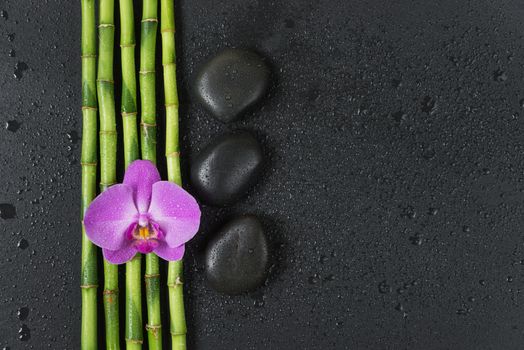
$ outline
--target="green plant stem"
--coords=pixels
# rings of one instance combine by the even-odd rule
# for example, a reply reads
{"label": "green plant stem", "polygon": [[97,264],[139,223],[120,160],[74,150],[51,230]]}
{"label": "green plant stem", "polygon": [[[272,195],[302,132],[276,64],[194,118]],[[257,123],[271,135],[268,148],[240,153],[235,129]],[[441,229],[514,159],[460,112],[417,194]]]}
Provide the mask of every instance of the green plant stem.
{"label": "green plant stem", "polygon": [[[81,0],[82,26],[81,50],[82,60],[82,111],[83,125],[81,162],[82,184],[82,199],[81,203],[82,217],[89,205],[96,195],[97,157],[97,108],[96,85],[96,35],[95,0]],[[98,282],[97,269],[97,249],[88,239],[82,226],[81,286],[82,302],[81,329],[81,350],[97,350],[97,286]]]}
{"label": "green plant stem", "polygon": [[143,338],[141,300],[142,296],[141,287],[141,254],[137,254],[130,262],[126,263],[126,314],[126,348],[129,350],[135,350],[142,349]]}
{"label": "green plant stem", "polygon": [[120,10],[121,32],[120,44],[121,50],[122,82],[122,91],[121,110],[123,125],[124,151],[125,168],[133,161],[139,158],[139,154],[137,124],[137,103],[135,53],[135,47],[136,43],[135,38],[134,17],[133,0],[120,0],[119,5]]}
{"label": "green plant stem", "polygon": [[[114,50],[114,0],[100,0],[99,7],[99,51],[97,85],[99,105],[100,129],[99,135],[100,139],[100,176],[101,180],[100,187],[101,192],[116,183],[116,157],[117,145],[113,72]],[[106,349],[116,350],[120,348],[119,334],[118,267],[104,260],[104,289],[103,296],[105,316]]]}
{"label": "green plant stem", "polygon": [[[142,110],[141,117],[141,134],[142,158],[156,163],[156,94],[155,87],[156,83],[155,74],[155,61],[157,26],[158,26],[158,4],[157,0],[143,0],[143,6],[141,26],[140,71],[140,86],[141,106]],[[160,305],[160,287],[159,259],[154,253],[146,254],[146,267],[145,280],[148,323],[146,327],[148,335],[148,345],[150,350],[158,350],[162,349],[162,339]]]}
{"label": "green plant stem", "polygon": [[[175,23],[174,0],[161,0],[161,19],[162,53],[166,115],[166,153],[168,173],[168,180],[181,185],[179,137],[179,112],[178,108],[179,104],[176,77]],[[183,292],[183,263],[181,259],[180,261],[170,262],[168,268],[168,277],[170,320],[170,328],[173,350],[186,350],[186,337],[187,329],[185,316]]]}
{"label": "green plant stem", "polygon": [[[125,167],[127,168],[130,163],[139,158],[138,135],[136,121],[137,123],[137,111],[135,51],[135,38],[134,17],[133,0],[119,0],[121,31],[120,43],[121,49],[122,73],[122,98],[121,109],[123,125],[124,153]],[[130,350],[138,349],[142,349],[143,338],[142,307],[141,301],[142,297],[141,270],[141,255],[137,254],[130,262],[126,263],[125,331],[126,348]]]}

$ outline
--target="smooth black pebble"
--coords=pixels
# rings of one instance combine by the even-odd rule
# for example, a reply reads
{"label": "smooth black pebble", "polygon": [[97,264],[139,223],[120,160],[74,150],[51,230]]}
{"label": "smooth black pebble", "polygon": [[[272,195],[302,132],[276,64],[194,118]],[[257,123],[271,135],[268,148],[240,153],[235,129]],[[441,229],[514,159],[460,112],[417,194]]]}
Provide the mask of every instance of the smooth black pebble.
{"label": "smooth black pebble", "polygon": [[224,122],[230,122],[238,118],[244,112],[257,103],[266,93],[270,85],[271,77],[270,69],[263,58],[256,53],[242,49],[225,49],[205,64],[196,76],[195,87],[198,98],[215,117]]}
{"label": "smooth black pebble", "polygon": [[199,199],[208,204],[218,206],[230,204],[240,198],[255,184],[259,177],[262,169],[263,157],[261,148],[257,140],[247,132],[229,133],[217,138],[204,148],[191,164],[190,176],[193,187]]}
{"label": "smooth black pebble", "polygon": [[3,204],[0,204],[0,218],[5,219],[12,219],[16,217],[16,209],[13,205],[5,203],[1,203]]}
{"label": "smooth black pebble", "polygon": [[268,276],[269,259],[267,239],[260,221],[253,215],[239,217],[229,222],[217,233],[209,243],[206,250],[205,265],[205,272],[207,280],[210,286],[219,292],[232,295],[250,291],[262,285]]}

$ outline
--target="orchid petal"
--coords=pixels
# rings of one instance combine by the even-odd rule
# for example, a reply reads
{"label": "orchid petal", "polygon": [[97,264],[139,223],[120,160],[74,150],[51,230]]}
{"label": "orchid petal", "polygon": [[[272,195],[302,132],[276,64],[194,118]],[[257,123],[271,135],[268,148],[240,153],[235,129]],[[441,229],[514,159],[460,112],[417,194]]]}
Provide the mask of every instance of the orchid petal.
{"label": "orchid petal", "polygon": [[121,184],[110,187],[95,198],[86,211],[84,218],[84,224],[87,237],[96,245],[103,248],[115,251],[121,248],[126,240],[126,232],[130,226],[135,224],[138,213],[133,200],[133,189],[129,186]]}
{"label": "orchid petal", "polygon": [[199,226],[201,213],[198,204],[194,198],[181,187],[171,182],[161,181],[153,185],[151,201],[149,212],[152,221],[156,222],[160,227],[165,236],[164,239],[170,247],[174,248],[179,246],[190,240],[197,233]]}
{"label": "orchid petal", "polygon": [[153,184],[161,180],[160,174],[155,166],[152,162],[145,160],[136,160],[130,164],[126,170],[123,183],[133,188],[134,194],[134,199],[139,212],[142,213],[146,213],[150,205],[152,188]]}
{"label": "orchid petal", "polygon": [[131,244],[125,247],[118,250],[114,251],[103,249],[103,255],[106,260],[113,264],[121,264],[125,263],[129,261],[137,254],[137,250]]}
{"label": "orchid petal", "polygon": [[183,245],[176,247],[173,248],[168,246],[165,242],[160,242],[160,245],[156,248],[154,252],[161,258],[168,261],[176,261],[182,259],[183,256],[185,251],[185,246]]}

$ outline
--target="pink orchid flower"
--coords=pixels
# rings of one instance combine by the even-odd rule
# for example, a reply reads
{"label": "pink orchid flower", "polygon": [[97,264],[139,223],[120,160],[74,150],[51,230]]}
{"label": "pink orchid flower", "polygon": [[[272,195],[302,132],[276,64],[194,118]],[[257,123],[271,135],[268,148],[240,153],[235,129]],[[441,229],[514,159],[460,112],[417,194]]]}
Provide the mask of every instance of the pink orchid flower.
{"label": "pink orchid flower", "polygon": [[158,171],[152,162],[138,160],[130,164],[125,174],[123,183],[112,186],[95,198],[85,213],[84,222],[87,237],[96,245],[102,248],[105,259],[114,264],[122,264],[132,259],[137,252],[146,254],[153,252],[163,259],[170,261],[180,260],[183,256],[185,249],[185,243],[195,236],[198,230],[200,222],[200,209],[195,199],[181,187],[171,182],[162,181]]}

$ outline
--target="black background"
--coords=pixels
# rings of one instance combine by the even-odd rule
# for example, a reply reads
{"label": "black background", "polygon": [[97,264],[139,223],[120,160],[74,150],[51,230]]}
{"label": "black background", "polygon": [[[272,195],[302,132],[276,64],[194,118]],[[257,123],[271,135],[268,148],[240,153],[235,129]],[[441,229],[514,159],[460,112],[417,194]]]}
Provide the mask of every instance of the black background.
{"label": "black background", "polygon": [[[201,234],[190,244],[186,257],[186,301],[191,349],[521,349],[524,345],[524,317],[522,289],[524,285],[524,156],[524,111],[521,106],[524,71],[524,6],[517,0],[444,1],[406,0],[378,1],[321,1],[184,0],[177,3],[179,76],[181,90],[183,150],[186,179],[189,160],[212,138],[229,129],[250,129],[262,143],[268,160],[263,179],[245,199],[227,209],[205,208]],[[79,273],[80,235],[80,1],[34,1],[0,0],[0,9],[8,13],[0,18],[0,126],[13,119],[22,124],[16,132],[0,128],[0,202],[16,206],[16,219],[0,220],[0,345],[15,349],[79,349],[80,303]],[[222,48],[231,46],[254,48],[270,60],[276,77],[270,94],[260,106],[233,125],[222,125],[205,112],[189,93],[195,70]],[[203,276],[202,252],[209,236],[234,214],[255,213],[262,217],[272,244],[274,267],[266,286],[253,294],[231,297],[220,295],[206,286]],[[32,331],[27,342],[18,341],[18,330],[23,323]],[[29,317],[21,322],[16,314],[19,307],[29,307]],[[19,80],[13,74],[19,61],[28,66]],[[21,238],[29,242],[26,250],[16,247]]]}

